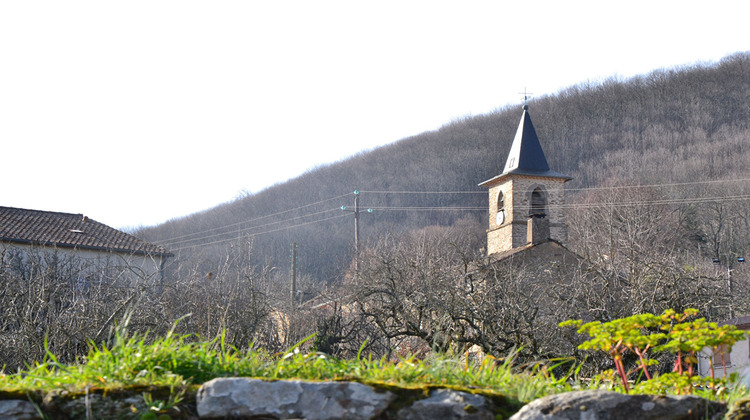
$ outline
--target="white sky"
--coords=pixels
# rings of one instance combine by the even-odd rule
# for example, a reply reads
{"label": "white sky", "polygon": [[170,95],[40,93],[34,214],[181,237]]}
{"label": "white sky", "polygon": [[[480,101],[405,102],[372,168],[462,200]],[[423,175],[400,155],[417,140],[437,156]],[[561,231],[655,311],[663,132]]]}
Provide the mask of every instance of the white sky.
{"label": "white sky", "polygon": [[45,1],[0,1],[0,165],[5,179],[0,185],[0,206],[80,213],[114,227],[152,225],[211,207],[299,175],[311,168],[444,125],[459,117],[485,113],[509,104],[521,104],[524,87],[538,97],[587,80],[598,81],[610,76],[627,77],[660,68],[718,60],[731,53],[750,50],[750,1],[733,1],[457,1],[173,1]]}

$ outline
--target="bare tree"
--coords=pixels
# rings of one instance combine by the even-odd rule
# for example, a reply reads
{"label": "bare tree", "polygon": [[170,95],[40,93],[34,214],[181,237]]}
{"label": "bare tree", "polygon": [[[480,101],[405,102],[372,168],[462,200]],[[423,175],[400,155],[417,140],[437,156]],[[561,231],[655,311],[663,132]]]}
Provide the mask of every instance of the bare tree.
{"label": "bare tree", "polygon": [[25,364],[44,359],[47,349],[64,362],[73,362],[86,354],[90,343],[106,341],[112,328],[123,319],[134,315],[138,321],[133,324],[133,328],[147,327],[158,331],[158,309],[153,305],[155,282],[136,267],[130,266],[125,260],[114,255],[103,255],[99,258],[82,258],[62,250],[35,248],[4,247],[0,252],[0,279],[3,285],[0,297],[0,347],[6,347],[0,353],[0,364],[11,370],[21,367]]}

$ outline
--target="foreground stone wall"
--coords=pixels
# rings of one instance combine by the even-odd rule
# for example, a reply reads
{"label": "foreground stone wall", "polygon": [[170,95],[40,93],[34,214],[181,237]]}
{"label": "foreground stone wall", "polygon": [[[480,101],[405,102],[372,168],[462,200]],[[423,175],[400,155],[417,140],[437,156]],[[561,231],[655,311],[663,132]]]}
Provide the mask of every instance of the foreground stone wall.
{"label": "foreground stone wall", "polygon": [[598,420],[626,420],[630,419],[647,420],[719,420],[723,418],[727,408],[722,404],[691,395],[669,396],[645,395],[627,395],[614,392],[602,391],[579,391],[547,396],[529,403],[513,416],[510,420],[577,420],[581,419]]}
{"label": "foreground stone wall", "polygon": [[[159,417],[151,413],[153,419],[357,419],[400,419],[407,420],[450,419],[483,420],[505,419],[520,420],[603,420],[636,419],[649,420],[750,419],[750,401],[738,401],[731,412],[726,414],[726,405],[693,396],[626,395],[605,391],[580,391],[547,396],[523,406],[516,401],[489,394],[477,394],[450,389],[432,388],[400,388],[388,385],[370,386],[354,382],[267,381],[247,378],[219,378],[206,383],[182,405]],[[95,393],[75,396],[56,393],[46,396],[42,402],[33,402],[16,398],[0,400],[0,418],[9,420],[70,419],[144,419],[149,412],[140,393]]]}

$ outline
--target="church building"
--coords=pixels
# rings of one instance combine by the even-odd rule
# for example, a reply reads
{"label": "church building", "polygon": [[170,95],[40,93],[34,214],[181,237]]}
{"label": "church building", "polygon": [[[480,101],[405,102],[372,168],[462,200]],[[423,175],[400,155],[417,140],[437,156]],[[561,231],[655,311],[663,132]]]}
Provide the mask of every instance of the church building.
{"label": "church building", "polygon": [[481,186],[489,188],[489,227],[487,231],[487,255],[494,260],[499,260],[516,253],[550,241],[563,248],[567,238],[567,229],[563,213],[564,195],[564,184],[573,178],[550,169],[528,112],[528,106],[524,104],[522,117],[510,150],[503,173],[479,184]]}

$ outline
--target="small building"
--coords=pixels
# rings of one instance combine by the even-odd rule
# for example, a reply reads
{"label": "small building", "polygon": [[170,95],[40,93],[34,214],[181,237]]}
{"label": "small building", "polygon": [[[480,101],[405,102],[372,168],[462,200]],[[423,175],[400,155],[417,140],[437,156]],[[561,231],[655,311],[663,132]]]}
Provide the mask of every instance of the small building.
{"label": "small building", "polygon": [[[715,349],[710,348],[706,348],[699,354],[698,361],[698,371],[701,376],[710,376],[712,363],[715,377],[720,377],[734,373],[738,373],[745,378],[743,382],[748,380],[748,366],[750,366],[750,340],[747,336],[742,340],[737,342],[728,350],[725,345]],[[718,324],[723,325],[729,324],[736,326],[738,330],[750,332],[750,316],[741,316]]]}
{"label": "small building", "polygon": [[60,253],[86,263],[87,267],[100,267],[105,264],[126,268],[132,277],[147,280],[151,282],[160,282],[164,280],[164,270],[166,261],[172,254],[160,246],[146,242],[136,237],[93,220],[81,214],[76,214],[5,207],[0,207],[0,256],[5,264],[11,250],[17,251],[14,255],[22,254],[28,257],[31,253],[50,252]]}

